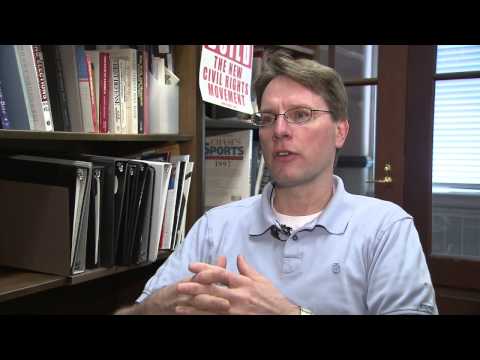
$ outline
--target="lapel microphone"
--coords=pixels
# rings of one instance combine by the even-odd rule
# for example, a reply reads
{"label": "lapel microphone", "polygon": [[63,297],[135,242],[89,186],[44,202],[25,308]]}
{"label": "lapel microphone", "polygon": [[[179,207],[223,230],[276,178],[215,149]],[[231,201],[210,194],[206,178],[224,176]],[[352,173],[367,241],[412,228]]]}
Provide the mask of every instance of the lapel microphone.
{"label": "lapel microphone", "polygon": [[291,235],[292,229],[292,228],[286,225],[282,224],[280,224],[281,232],[286,235],[289,236]]}
{"label": "lapel microphone", "polygon": [[286,225],[282,224],[280,224],[280,227],[275,226],[277,225],[272,225],[270,228],[271,235],[278,240],[284,241],[288,240],[286,238],[285,240],[280,238],[280,233],[287,236],[288,238],[291,234],[292,230],[292,228]]}

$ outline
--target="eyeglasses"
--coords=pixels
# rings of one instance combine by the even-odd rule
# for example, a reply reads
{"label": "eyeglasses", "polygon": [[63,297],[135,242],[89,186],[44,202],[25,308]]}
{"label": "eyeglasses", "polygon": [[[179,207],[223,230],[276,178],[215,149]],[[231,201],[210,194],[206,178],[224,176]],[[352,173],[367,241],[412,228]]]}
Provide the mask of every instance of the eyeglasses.
{"label": "eyeglasses", "polygon": [[307,122],[311,120],[314,111],[322,112],[327,113],[332,113],[328,110],[319,110],[302,107],[291,109],[282,114],[278,114],[267,112],[259,112],[254,114],[252,121],[255,125],[262,127],[271,125],[274,123],[278,116],[283,115],[285,119],[288,123],[297,124],[302,124]]}

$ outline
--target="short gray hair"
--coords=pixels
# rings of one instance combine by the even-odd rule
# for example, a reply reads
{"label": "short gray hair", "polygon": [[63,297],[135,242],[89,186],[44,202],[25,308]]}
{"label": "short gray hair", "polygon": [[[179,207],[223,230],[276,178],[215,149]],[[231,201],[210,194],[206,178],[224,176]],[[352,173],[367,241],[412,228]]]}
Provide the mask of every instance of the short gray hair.
{"label": "short gray hair", "polygon": [[348,105],[347,94],[341,78],[335,70],[310,59],[296,59],[284,50],[277,50],[266,55],[266,58],[262,65],[262,71],[254,85],[259,109],[260,107],[263,94],[270,81],[276,77],[282,75],[287,77],[299,83],[322,97],[327,104],[332,114],[332,118],[337,121],[348,117]]}

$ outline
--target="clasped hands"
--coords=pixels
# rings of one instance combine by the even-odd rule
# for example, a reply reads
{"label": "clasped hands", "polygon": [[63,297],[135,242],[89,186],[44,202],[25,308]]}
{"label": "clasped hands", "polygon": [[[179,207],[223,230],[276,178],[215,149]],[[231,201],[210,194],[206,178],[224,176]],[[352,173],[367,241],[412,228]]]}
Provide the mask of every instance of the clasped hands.
{"label": "clasped hands", "polygon": [[226,270],[226,260],[225,256],[220,256],[216,265],[201,263],[192,263],[188,269],[196,275],[181,282],[176,285],[177,299],[174,313],[187,315],[202,314],[218,314],[229,315],[252,314],[298,314],[298,307],[281,294],[268,279],[263,276],[250,266],[242,256],[237,257],[238,274]]}

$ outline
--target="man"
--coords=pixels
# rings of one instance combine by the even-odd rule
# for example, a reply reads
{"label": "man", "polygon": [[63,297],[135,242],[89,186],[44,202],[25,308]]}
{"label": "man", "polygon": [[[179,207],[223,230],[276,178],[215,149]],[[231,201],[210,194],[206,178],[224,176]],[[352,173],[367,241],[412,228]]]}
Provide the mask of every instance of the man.
{"label": "man", "polygon": [[341,179],[333,174],[336,152],[344,145],[349,128],[346,91],[336,71],[310,60],[295,60],[282,51],[270,57],[255,85],[261,111],[255,117],[265,160],[274,181],[265,187],[262,195],[221,206],[208,211],[192,228],[181,247],[173,253],[150,280],[134,306],[120,310],[119,314],[430,314],[437,314],[433,286],[412,217],[395,204],[377,199],[346,193]]}

